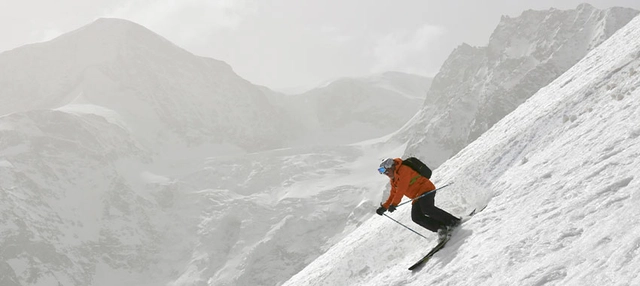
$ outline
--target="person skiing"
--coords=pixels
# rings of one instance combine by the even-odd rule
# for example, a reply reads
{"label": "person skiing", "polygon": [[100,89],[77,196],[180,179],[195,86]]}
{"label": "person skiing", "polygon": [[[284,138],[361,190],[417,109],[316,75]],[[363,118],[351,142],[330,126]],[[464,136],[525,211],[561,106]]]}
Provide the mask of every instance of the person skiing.
{"label": "person skiing", "polygon": [[[385,211],[394,212],[404,195],[413,200],[423,194],[430,191],[435,190],[434,184],[427,178],[419,174],[409,166],[403,165],[403,160],[399,158],[387,158],[380,164],[379,173],[387,175],[390,179],[391,189],[388,199],[375,211],[379,215],[383,215]],[[436,192],[432,192],[412,202],[412,206],[411,215],[412,221],[428,230],[438,234],[438,242],[444,241],[447,237],[451,229],[460,223],[460,219],[441,209],[435,206],[434,201]]]}

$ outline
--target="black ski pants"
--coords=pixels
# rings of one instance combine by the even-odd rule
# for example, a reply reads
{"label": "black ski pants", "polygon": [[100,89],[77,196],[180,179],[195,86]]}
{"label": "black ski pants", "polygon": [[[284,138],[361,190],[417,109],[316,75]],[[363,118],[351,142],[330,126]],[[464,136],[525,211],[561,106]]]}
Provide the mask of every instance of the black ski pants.
{"label": "black ski pants", "polygon": [[435,206],[434,202],[435,198],[435,191],[420,198],[412,204],[412,209],[411,216],[413,221],[419,225],[433,232],[437,232],[438,229],[445,226],[452,226],[458,223],[459,219],[447,212]]}

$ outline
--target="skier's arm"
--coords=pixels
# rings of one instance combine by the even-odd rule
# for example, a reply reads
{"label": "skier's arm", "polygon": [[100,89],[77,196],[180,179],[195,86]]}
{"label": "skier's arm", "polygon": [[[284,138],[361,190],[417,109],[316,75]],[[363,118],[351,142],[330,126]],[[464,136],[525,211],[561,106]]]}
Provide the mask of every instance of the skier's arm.
{"label": "skier's arm", "polygon": [[[387,200],[381,205],[386,209],[388,209],[392,201],[395,199],[396,195],[396,188],[392,184],[389,196]],[[401,195],[400,197],[402,197]]]}

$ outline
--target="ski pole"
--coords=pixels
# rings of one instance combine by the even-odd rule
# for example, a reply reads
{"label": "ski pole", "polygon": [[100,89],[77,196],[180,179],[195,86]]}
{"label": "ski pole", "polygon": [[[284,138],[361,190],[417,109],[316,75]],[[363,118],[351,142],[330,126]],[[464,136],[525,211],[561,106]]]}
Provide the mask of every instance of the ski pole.
{"label": "ski pole", "polygon": [[398,207],[407,203],[412,202],[431,193],[442,189],[453,184],[453,182],[445,184],[445,185],[435,189],[427,192],[415,198],[408,201],[406,201],[401,203],[396,207]]}
{"label": "ski pole", "polygon": [[396,220],[387,215],[388,214],[382,214],[385,216],[395,222],[408,229],[418,235],[428,240],[428,238],[427,238],[421,234],[412,229]]}

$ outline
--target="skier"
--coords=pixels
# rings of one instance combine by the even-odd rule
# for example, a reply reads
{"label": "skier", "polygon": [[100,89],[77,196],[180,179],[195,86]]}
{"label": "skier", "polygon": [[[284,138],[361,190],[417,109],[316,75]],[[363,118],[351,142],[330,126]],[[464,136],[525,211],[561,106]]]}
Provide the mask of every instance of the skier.
{"label": "skier", "polygon": [[[388,199],[375,211],[379,215],[383,215],[385,211],[393,212],[402,199],[403,195],[413,199],[425,193],[435,189],[434,184],[427,178],[420,175],[410,167],[402,164],[403,160],[399,158],[387,158],[380,164],[379,173],[387,175],[390,179],[391,189]],[[446,239],[452,229],[460,223],[460,219],[439,208],[434,205],[435,191],[420,198],[412,203],[411,217],[415,223],[433,232],[437,232],[438,236],[438,244]]]}

